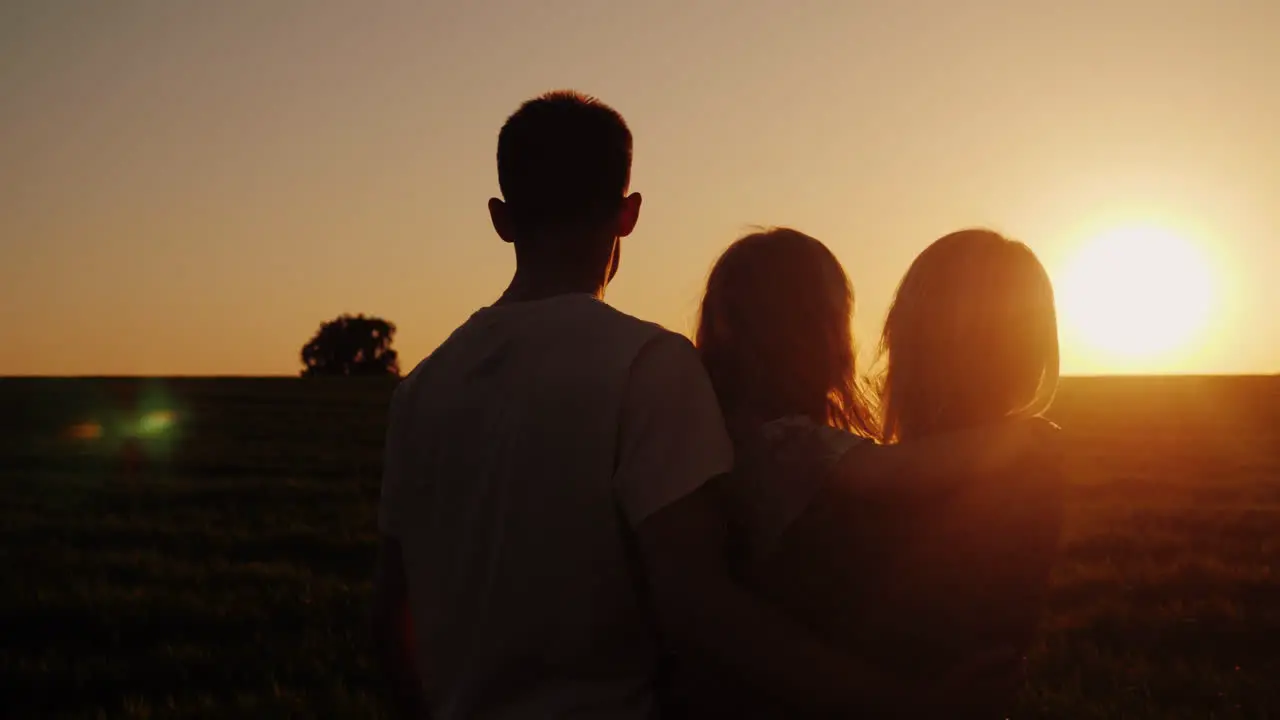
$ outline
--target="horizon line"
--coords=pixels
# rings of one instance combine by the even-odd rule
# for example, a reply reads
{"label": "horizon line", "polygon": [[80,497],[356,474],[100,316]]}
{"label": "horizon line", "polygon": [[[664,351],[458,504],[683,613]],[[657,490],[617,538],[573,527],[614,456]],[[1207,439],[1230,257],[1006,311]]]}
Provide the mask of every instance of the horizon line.
{"label": "horizon line", "polygon": [[[279,380],[290,379],[305,380],[328,379],[384,379],[388,376],[373,375],[369,376],[326,376],[304,377],[299,373],[287,374],[238,374],[232,373],[210,374],[179,374],[16,374],[0,375],[0,380],[216,380],[220,379],[259,380]],[[1152,372],[1076,373],[1059,375],[1063,379],[1114,378],[1266,378],[1280,377],[1280,371],[1270,372]],[[396,379],[402,379],[405,375],[398,375]]]}

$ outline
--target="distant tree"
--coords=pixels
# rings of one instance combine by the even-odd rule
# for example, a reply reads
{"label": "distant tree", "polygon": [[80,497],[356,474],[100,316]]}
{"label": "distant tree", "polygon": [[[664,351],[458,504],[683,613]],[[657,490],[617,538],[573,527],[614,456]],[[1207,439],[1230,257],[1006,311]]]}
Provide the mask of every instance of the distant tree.
{"label": "distant tree", "polygon": [[391,347],[396,329],[394,324],[377,317],[343,315],[322,325],[315,335],[301,350],[302,377],[329,376],[362,376],[399,375],[397,352]]}

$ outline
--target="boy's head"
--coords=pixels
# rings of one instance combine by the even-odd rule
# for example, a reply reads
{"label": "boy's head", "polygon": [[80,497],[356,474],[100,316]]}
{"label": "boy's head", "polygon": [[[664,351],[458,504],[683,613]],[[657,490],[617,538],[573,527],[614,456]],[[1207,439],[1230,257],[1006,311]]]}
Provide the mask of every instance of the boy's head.
{"label": "boy's head", "polygon": [[505,123],[499,135],[497,155],[499,182],[503,199],[490,199],[490,212],[496,231],[506,241],[516,244],[518,256],[535,257],[569,265],[606,263],[616,265],[616,239],[630,234],[638,218],[640,195],[628,194],[633,138],[623,118],[613,109],[592,97],[571,91],[555,91],[525,102]]}

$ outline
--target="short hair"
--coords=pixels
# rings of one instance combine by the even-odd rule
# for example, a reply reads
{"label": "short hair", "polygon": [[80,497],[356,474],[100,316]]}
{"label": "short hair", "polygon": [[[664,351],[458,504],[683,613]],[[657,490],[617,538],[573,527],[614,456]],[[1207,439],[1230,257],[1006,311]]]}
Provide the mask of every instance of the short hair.
{"label": "short hair", "polygon": [[517,226],[529,230],[580,222],[601,222],[617,211],[629,186],[632,152],[632,135],[624,120],[618,112],[594,97],[573,91],[554,91],[524,102],[507,120],[499,133],[497,154],[498,176],[503,197]]}

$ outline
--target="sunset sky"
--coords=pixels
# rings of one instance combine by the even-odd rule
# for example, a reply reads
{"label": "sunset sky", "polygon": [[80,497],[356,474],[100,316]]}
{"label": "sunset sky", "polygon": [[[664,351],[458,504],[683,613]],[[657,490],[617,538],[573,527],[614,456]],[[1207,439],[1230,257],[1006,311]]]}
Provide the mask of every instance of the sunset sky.
{"label": "sunset sky", "polygon": [[[322,321],[347,311],[378,314],[398,324],[397,347],[411,366],[477,308],[497,298],[514,266],[511,251],[492,234],[484,204],[497,190],[494,156],[498,127],[522,100],[551,88],[571,87],[597,95],[624,113],[636,137],[633,188],[645,194],[644,212],[608,301],[627,311],[688,332],[707,271],[719,250],[753,225],[790,225],[826,241],[845,264],[857,290],[861,344],[871,345],[894,287],[914,255],[936,237],[963,226],[988,225],[1028,242],[1058,280],[1091,241],[1121,228],[1155,228],[1197,250],[1212,284],[1204,324],[1184,346],[1138,360],[1109,356],[1064,333],[1064,372],[1280,372],[1280,26],[1278,0],[954,0],[918,1],[695,0],[364,3],[330,0],[32,1],[0,3],[0,374],[294,374],[300,348]],[[1164,272],[1160,252],[1145,266],[1122,269],[1138,279]],[[1107,321],[1105,307],[1081,322]]]}

